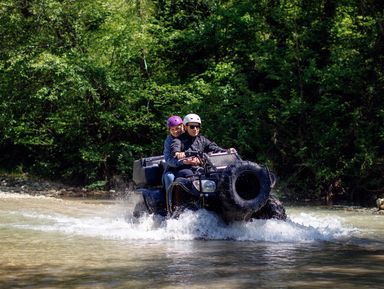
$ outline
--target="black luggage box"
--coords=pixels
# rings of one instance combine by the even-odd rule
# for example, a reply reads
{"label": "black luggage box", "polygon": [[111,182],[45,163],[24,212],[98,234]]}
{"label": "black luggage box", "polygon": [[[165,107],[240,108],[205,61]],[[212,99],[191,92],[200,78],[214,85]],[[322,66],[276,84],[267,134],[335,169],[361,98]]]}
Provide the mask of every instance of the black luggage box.
{"label": "black luggage box", "polygon": [[135,160],[133,166],[133,181],[136,187],[151,186],[162,186],[162,173],[163,175],[165,161],[163,156],[155,156],[153,157],[144,158],[137,160]]}

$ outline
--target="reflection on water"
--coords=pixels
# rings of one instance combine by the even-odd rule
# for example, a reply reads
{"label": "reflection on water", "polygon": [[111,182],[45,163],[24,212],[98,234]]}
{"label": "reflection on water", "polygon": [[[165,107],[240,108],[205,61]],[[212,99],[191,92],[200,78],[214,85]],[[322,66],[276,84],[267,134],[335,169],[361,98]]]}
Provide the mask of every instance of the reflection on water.
{"label": "reflection on water", "polygon": [[384,258],[384,216],[372,214],[372,211],[339,208],[333,209],[314,207],[287,207],[289,220],[285,222],[273,220],[234,224],[229,226],[223,224],[217,216],[205,211],[183,213],[179,220],[167,220],[149,216],[136,220],[131,217],[130,200],[109,201],[65,200],[0,193],[0,247],[1,253],[0,288],[169,288],[374,288],[383,288],[382,265]]}

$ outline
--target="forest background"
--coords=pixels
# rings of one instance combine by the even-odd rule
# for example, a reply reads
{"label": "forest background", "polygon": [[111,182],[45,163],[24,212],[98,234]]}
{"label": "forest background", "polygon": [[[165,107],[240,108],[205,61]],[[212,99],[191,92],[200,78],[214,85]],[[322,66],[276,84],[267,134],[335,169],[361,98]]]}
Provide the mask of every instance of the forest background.
{"label": "forest background", "polygon": [[279,177],[278,193],[286,198],[320,200],[326,196],[358,203],[364,203],[384,194],[384,2],[377,0],[252,0],[230,1],[200,0],[0,0],[0,167],[3,172],[16,172],[54,179],[81,185],[106,187],[115,176],[131,179],[133,160],[141,157],[162,154],[166,118],[174,114],[183,115],[191,112],[198,113],[203,121],[203,134],[223,147],[235,147],[243,158],[268,165]]}

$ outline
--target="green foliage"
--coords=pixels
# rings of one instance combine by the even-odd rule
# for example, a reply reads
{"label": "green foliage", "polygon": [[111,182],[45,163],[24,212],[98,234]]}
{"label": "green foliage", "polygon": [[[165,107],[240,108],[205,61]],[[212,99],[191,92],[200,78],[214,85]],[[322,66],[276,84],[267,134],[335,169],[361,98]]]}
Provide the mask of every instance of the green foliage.
{"label": "green foliage", "polygon": [[244,158],[267,164],[280,176],[280,191],[295,198],[321,198],[335,181],[340,180],[351,200],[360,201],[367,200],[383,193],[384,104],[382,99],[384,84],[383,65],[383,11],[377,1],[276,1],[161,1],[87,0],[83,1],[55,0],[33,1],[3,0],[0,5],[0,126],[0,148],[7,152],[0,157],[1,167],[8,169],[21,168],[26,171],[87,184],[103,185],[116,173],[130,178],[132,161],[143,156],[161,154],[163,141],[166,134],[164,122],[172,114],[199,113],[203,120],[203,133],[223,147],[236,147]]}

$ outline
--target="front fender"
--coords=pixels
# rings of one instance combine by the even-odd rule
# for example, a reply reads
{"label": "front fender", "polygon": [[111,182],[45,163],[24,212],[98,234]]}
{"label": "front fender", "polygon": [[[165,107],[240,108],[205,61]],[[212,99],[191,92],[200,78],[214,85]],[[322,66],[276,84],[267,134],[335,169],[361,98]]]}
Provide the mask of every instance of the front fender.
{"label": "front fender", "polygon": [[190,178],[184,178],[180,177],[175,179],[172,185],[174,186],[178,186],[181,188],[187,193],[193,196],[198,197],[200,196],[200,192],[194,187],[192,181],[194,180]]}
{"label": "front fender", "polygon": [[192,179],[179,177],[175,179],[173,183],[170,186],[166,195],[166,204],[168,212],[172,214],[174,210],[175,206],[186,205],[191,202],[193,203],[197,201],[201,193],[195,189],[192,183]]}
{"label": "front fender", "polygon": [[[141,200],[138,202],[143,204],[139,205],[140,209],[145,211],[151,214],[153,213],[155,214],[166,215],[165,204],[165,193],[163,189],[161,188],[140,188],[135,191],[135,193],[140,197],[141,195]],[[143,209],[146,208],[146,210]]]}

